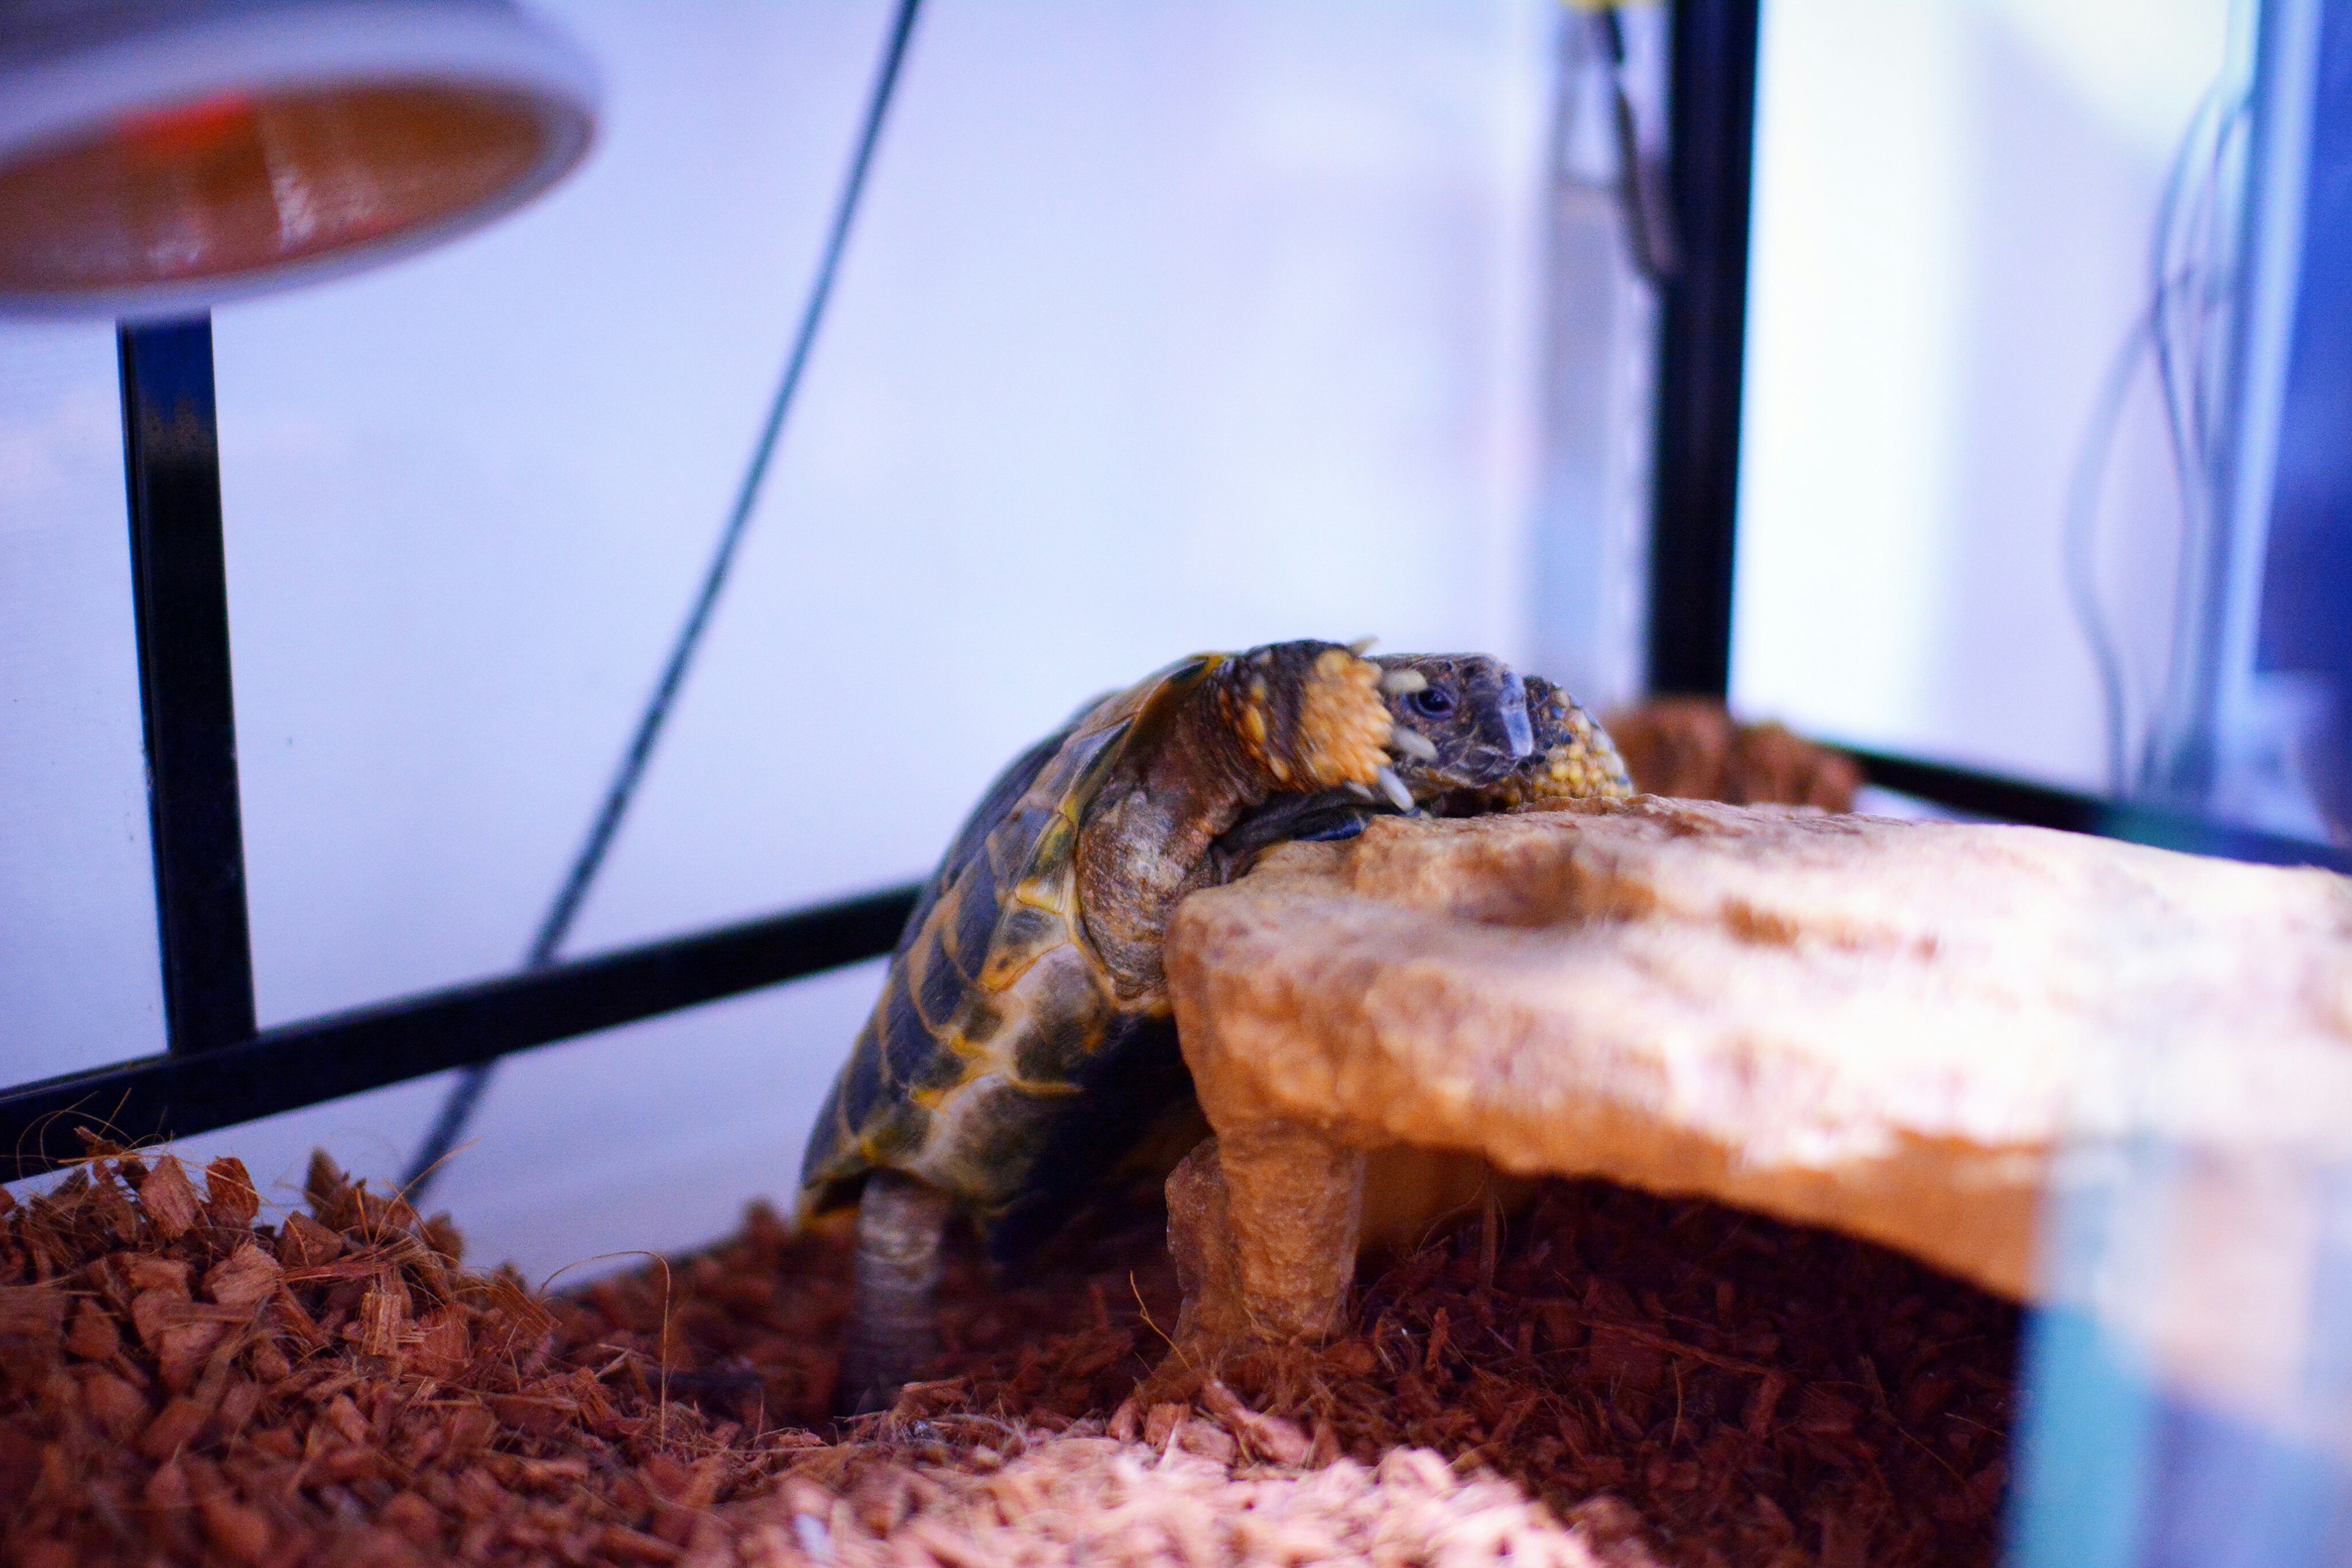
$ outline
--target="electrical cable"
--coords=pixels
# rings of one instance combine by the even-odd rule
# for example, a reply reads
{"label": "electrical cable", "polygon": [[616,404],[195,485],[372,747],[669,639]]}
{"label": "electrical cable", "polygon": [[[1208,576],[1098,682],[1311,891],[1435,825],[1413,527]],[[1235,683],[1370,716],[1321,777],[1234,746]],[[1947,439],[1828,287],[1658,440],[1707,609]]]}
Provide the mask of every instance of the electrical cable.
{"label": "electrical cable", "polygon": [[2062,526],[2062,559],[2070,608],[2091,651],[2100,687],[2107,791],[2118,796],[2127,792],[2133,766],[2127,685],[2122,652],[2097,591],[2096,574],[2098,507],[2109,454],[2141,354],[2155,356],[2176,489],[2185,499],[2188,489],[2183,435],[2174,395],[2164,325],[2171,281],[2165,268],[2194,148],[2218,95],[2209,90],[2193,111],[2168,167],[2151,231],[2150,252],[2155,270],[2147,301],[2135,316],[2102,381],[2070,476]]}
{"label": "electrical cable", "polygon": [[[647,766],[733,564],[793,402],[804,375],[897,87],[921,0],[900,0],[814,279],[778,387],[702,582],[595,816],[527,952],[526,969],[551,964],[604,860]],[[495,1070],[496,1061],[463,1068],[403,1178],[401,1191],[418,1205],[464,1131]]]}
{"label": "electrical cable", "polygon": [[2095,565],[2097,506],[2105,473],[2130,387],[2142,356],[2152,350],[2154,313],[2150,310],[2137,319],[2112,359],[2078,451],[2069,484],[2063,533],[2066,589],[2078,626],[2090,645],[2101,688],[2108,791],[2119,795],[2125,790],[2129,773],[2126,680],[2122,655],[2097,594]]}
{"label": "electrical cable", "polygon": [[[2234,295],[2234,268],[2220,251],[2221,190],[2228,161],[2251,108],[2245,94],[2228,99],[2218,83],[2194,109],[2168,168],[2149,242],[2149,294],[2104,377],[2070,477],[2062,534],[2065,582],[2071,609],[2091,651],[2101,689],[2109,793],[2126,795],[2145,763],[2147,732],[2134,744],[2125,658],[2096,588],[2097,512],[2106,467],[2140,356],[2153,357],[2180,522],[2184,566],[2176,593],[2176,640],[2189,614],[2199,575],[2186,567],[2208,536],[2216,474],[2212,437],[2220,384],[2210,326]],[[2176,658],[2147,722],[2171,710],[2180,677]]]}
{"label": "electrical cable", "polygon": [[1636,272],[1654,286],[1663,286],[1681,270],[1681,249],[1664,171],[1643,153],[1628,78],[1627,50],[1617,6],[1613,0],[1591,12],[1591,20],[1610,81],[1612,126],[1619,166],[1619,195],[1629,255]]}
{"label": "electrical cable", "polygon": [[[2210,589],[2204,568],[2212,554],[2220,477],[2213,436],[2227,364],[2215,342],[2215,322],[2225,316],[2237,292],[2236,265],[2221,225],[2221,186],[2237,140],[2250,120],[2251,98],[2242,92],[2226,99],[2219,83],[2200,103],[2184,136],[2168,177],[2150,245],[2151,340],[2181,523],[2180,563],[2176,581],[2172,637],[2174,653],[2149,714],[2147,742],[2156,739],[2156,727],[2181,712],[2193,675],[2183,654],[2195,638],[2199,612]],[[2153,745],[2143,745],[2137,783],[2153,785],[2166,758]]]}

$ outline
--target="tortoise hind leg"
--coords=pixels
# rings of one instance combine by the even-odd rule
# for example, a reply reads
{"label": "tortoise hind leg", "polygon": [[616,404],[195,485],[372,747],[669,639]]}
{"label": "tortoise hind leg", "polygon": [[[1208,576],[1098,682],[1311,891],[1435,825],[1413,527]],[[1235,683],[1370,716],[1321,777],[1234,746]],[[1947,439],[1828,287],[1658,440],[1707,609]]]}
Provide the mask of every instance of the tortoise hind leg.
{"label": "tortoise hind leg", "polygon": [[842,1415],[861,1415],[889,1408],[910,1376],[937,1352],[935,1299],[940,1273],[940,1249],[952,1200],[944,1192],[912,1176],[884,1169],[870,1175],[863,1191],[857,1219],[853,1310],[836,1387],[835,1407]]}

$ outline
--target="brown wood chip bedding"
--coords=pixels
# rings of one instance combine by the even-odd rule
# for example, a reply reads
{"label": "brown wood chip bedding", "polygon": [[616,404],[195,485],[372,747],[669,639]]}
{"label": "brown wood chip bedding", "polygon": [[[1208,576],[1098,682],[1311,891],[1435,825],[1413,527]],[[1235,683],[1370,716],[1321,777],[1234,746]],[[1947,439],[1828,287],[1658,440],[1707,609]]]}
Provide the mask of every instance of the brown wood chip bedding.
{"label": "brown wood chip bedding", "polygon": [[8,1564],[627,1564],[1424,1563],[1897,1567],[1992,1563],[2006,1473],[2016,1310],[1868,1243],[1592,1184],[1556,1184],[1518,1218],[1477,1215],[1363,1283],[1350,1333],[1323,1351],[1175,1381],[1191,1397],[1143,1407],[1131,1395],[1164,1352],[1176,1292],[1153,1215],[1136,1215],[995,1291],[966,1263],[950,1278],[942,1363],[888,1415],[837,1428],[824,1417],[848,1288],[838,1235],[792,1236],[764,1209],[711,1251],[542,1300],[511,1274],[462,1269],[457,1233],[315,1163],[305,1211],[266,1222],[255,1187],[234,1159],[194,1177],[173,1158],[104,1150],[59,1188],[0,1208],[0,1517]]}

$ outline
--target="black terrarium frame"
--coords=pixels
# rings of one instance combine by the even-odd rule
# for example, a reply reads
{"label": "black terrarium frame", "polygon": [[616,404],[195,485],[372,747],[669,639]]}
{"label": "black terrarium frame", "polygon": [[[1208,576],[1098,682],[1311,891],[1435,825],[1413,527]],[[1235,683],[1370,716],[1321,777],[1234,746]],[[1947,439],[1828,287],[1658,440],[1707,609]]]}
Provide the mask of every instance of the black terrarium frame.
{"label": "black terrarium frame", "polygon": [[[506,976],[264,1030],[256,1026],[236,766],[210,321],[200,318],[119,329],[131,554],[167,1045],[164,1054],[0,1090],[0,1179],[52,1171],[87,1154],[79,1128],[100,1125],[116,1141],[191,1135],[551,1044],[888,953],[917,895],[905,886],[570,963],[540,962]],[[1759,0],[1680,0],[1672,12],[1668,142],[1676,267],[1662,284],[1648,668],[1654,689],[1720,697],[1727,691]],[[1872,783],[1974,814],[2263,861],[2352,866],[2352,857],[2294,841],[1899,756],[1855,752]],[[797,379],[915,9],[906,0],[769,437]]]}
{"label": "black terrarium frame", "polygon": [[116,1139],[188,1135],[499,1057],[887,953],[914,903],[914,889],[902,888],[265,1030],[257,1030],[235,741],[210,324],[201,319],[119,328],[132,564],[167,1048],[165,1054],[0,1091],[0,1138],[16,1161],[10,1177],[53,1168],[88,1152],[76,1127],[99,1124]]}

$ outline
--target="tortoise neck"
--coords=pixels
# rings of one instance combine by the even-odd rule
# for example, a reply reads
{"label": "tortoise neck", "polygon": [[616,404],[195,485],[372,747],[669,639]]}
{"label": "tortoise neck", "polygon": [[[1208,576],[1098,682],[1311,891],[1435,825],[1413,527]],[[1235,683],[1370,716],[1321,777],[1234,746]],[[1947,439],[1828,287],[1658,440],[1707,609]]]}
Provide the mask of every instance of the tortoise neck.
{"label": "tortoise neck", "polygon": [[1103,793],[1079,837],[1076,870],[1083,926],[1110,974],[1121,1003],[1156,1009],[1166,1005],[1161,946],[1177,902],[1212,878],[1211,846],[1245,813],[1284,787],[1269,770],[1262,749],[1237,734],[1230,720],[1236,689],[1248,674],[1229,661],[1187,693],[1133,768]]}

